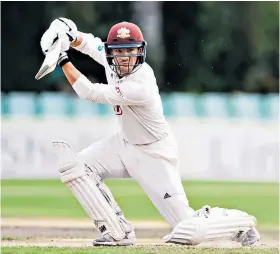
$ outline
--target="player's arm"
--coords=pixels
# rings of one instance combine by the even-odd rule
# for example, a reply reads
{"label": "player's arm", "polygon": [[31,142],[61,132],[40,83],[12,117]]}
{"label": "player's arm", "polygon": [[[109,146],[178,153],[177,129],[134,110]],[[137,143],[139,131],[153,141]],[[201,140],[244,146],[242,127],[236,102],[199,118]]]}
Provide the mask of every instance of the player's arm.
{"label": "player's arm", "polygon": [[92,101],[96,103],[100,103],[112,105],[140,105],[148,101],[151,97],[151,93],[143,88],[143,84],[136,82],[130,82],[122,87],[118,87],[106,85],[105,84],[93,83],[89,80],[78,70],[75,67],[71,62],[67,62],[61,67],[68,81],[79,97],[86,100]]}
{"label": "player's arm", "polygon": [[76,41],[71,43],[71,47],[79,51],[84,54],[88,55],[100,64],[103,65],[105,64],[106,60],[104,45],[100,38],[96,37],[91,34],[89,34],[78,31]]}

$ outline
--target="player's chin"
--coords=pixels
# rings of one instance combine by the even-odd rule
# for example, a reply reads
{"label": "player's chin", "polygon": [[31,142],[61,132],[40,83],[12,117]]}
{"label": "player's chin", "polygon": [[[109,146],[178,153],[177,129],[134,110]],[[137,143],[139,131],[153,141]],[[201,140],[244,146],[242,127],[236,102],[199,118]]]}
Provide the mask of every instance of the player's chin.
{"label": "player's chin", "polygon": [[120,74],[123,76],[129,74],[132,70],[132,68],[127,67],[124,67],[120,68]]}

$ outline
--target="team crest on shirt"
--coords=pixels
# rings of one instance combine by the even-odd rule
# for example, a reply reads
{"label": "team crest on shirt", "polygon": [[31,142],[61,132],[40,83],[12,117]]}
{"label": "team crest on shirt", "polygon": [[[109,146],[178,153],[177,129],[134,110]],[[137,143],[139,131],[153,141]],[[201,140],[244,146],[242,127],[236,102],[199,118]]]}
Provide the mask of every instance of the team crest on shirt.
{"label": "team crest on shirt", "polygon": [[122,97],[123,97],[123,95],[120,90],[120,88],[116,86],[115,88],[118,94]]}
{"label": "team crest on shirt", "polygon": [[129,38],[130,36],[130,30],[124,27],[122,28],[120,28],[117,32],[117,37],[120,38],[124,39],[125,38]]}

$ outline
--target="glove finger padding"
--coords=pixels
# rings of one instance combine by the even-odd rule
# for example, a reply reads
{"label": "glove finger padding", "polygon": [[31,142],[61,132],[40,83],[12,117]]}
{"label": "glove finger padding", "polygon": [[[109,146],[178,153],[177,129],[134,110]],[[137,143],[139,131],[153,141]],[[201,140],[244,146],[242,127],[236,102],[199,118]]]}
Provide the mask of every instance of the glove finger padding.
{"label": "glove finger padding", "polygon": [[45,54],[50,51],[54,48],[56,43],[58,40],[58,35],[56,31],[49,29],[42,35],[40,43],[42,51]]}
{"label": "glove finger padding", "polygon": [[70,46],[70,42],[65,32],[59,32],[58,35],[59,40],[61,40],[61,53],[66,51],[69,50]]}
{"label": "glove finger padding", "polygon": [[63,18],[58,18],[53,21],[50,26],[47,30],[43,35],[40,42],[41,48],[44,54],[45,54],[53,49],[58,39],[61,39],[62,43],[61,52],[67,51],[70,47],[70,43],[76,41],[78,33],[77,28],[77,27],[74,22],[69,19]]}
{"label": "glove finger padding", "polygon": [[54,49],[59,39],[61,42],[60,53],[67,51],[70,47],[70,43],[68,38],[65,32],[60,32],[58,33],[52,29],[48,29],[43,35],[41,39],[40,45],[43,53],[46,54]]}
{"label": "glove finger padding", "polygon": [[71,20],[66,18],[61,18],[56,19],[51,23],[50,28],[58,33],[61,32],[65,32],[68,37],[69,42],[73,42],[77,40],[78,31],[77,28],[76,24]]}

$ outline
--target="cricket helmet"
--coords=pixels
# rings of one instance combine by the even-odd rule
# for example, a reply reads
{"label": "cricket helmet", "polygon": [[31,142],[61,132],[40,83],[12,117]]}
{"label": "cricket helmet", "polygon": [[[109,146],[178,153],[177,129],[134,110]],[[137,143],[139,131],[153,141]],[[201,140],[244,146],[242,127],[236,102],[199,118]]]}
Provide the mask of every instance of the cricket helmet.
{"label": "cricket helmet", "polygon": [[[133,66],[133,70],[126,74],[127,75],[133,73],[136,69],[136,67],[141,66],[145,62],[146,58],[146,53],[147,43],[144,39],[143,35],[139,27],[133,23],[127,22],[122,22],[114,25],[110,30],[108,34],[107,40],[108,41],[104,43],[105,47],[106,57],[108,63],[113,71],[117,73],[117,68],[120,64],[115,60],[115,56],[111,54],[112,49],[119,49],[136,48],[140,49],[138,54],[125,55],[127,57],[131,57],[136,56],[138,57],[136,62]],[[116,57],[120,57],[123,55],[119,55]]]}

